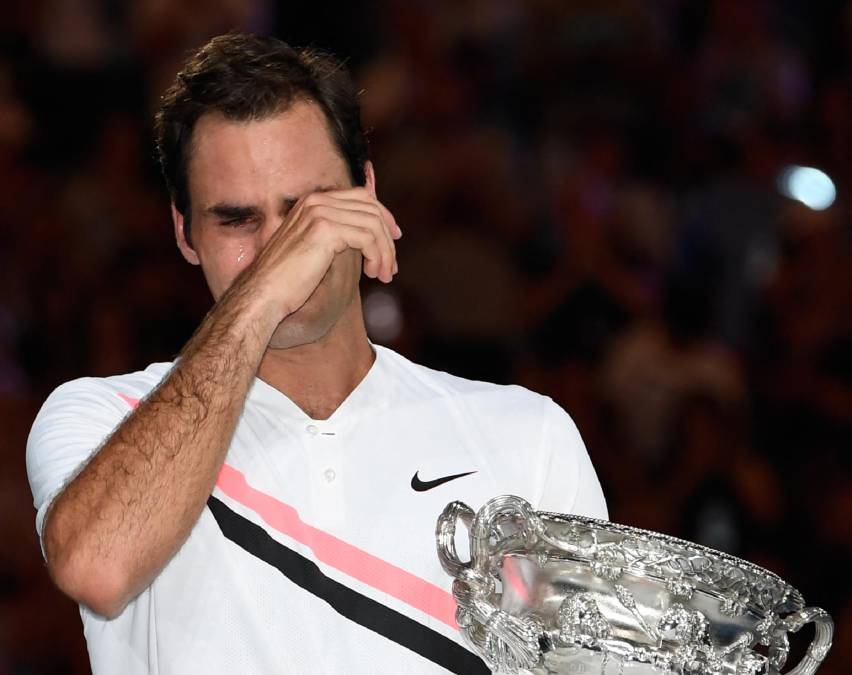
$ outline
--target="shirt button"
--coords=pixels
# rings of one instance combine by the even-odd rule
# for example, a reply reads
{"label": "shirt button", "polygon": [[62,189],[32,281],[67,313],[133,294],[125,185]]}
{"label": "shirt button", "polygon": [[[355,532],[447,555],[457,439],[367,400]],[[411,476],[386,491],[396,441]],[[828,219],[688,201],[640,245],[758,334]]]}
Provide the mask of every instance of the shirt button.
{"label": "shirt button", "polygon": [[335,480],[336,476],[336,472],[332,469],[330,468],[325,470],[324,475],[325,478],[327,482],[331,482]]}
{"label": "shirt button", "polygon": [[306,427],[306,430],[310,435],[315,436],[319,433],[319,430],[317,426],[311,424]]}

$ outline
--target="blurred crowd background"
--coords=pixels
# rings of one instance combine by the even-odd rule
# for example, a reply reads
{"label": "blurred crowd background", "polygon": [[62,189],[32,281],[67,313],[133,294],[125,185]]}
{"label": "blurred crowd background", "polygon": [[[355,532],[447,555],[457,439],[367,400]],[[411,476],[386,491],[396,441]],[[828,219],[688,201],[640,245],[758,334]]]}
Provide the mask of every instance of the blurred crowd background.
{"label": "blurred crowd background", "polygon": [[[188,51],[217,33],[234,29],[275,34],[296,45],[323,47],[345,57],[359,84],[380,194],[406,233],[399,245],[400,275],[390,287],[364,284],[365,311],[373,339],[427,365],[477,379],[518,383],[554,397],[577,421],[598,470],[614,520],[668,532],[743,556],[782,575],[838,623],[835,647],[820,673],[846,673],[852,665],[850,579],[852,564],[852,213],[852,2],[824,0],[376,0],[347,3],[255,0],[36,0],[5,4],[0,21],[0,426],[0,674],[88,672],[77,608],[52,588],[40,557],[24,463],[25,438],[38,407],[54,386],[74,377],[128,372],[175,356],[211,304],[201,274],[182,261],[173,241],[167,199],[154,157],[150,122],[159,98]],[[829,178],[807,182],[813,195],[792,186],[796,166],[817,167]]]}

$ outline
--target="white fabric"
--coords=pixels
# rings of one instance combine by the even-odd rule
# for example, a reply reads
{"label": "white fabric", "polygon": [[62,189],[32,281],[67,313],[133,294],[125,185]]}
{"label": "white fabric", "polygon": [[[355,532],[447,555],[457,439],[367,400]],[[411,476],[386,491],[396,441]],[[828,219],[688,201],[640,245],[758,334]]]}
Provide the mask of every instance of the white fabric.
{"label": "white fabric", "polygon": [[[412,363],[390,350],[376,345],[377,359],[365,378],[327,421],[311,420],[292,401],[260,379],[253,383],[226,460],[227,466],[244,475],[251,488],[295,508],[303,522],[449,592],[452,580],[441,570],[435,551],[434,528],[437,517],[447,503],[460,499],[475,509],[497,494],[518,494],[537,508],[607,518],[606,504],[586,449],[571,418],[550,399],[516,386],[501,386],[465,380]],[[150,586],[116,618],[108,621],[80,607],[94,674],[177,673],[447,673],[446,669],[345,617],[272,567],[225,538],[209,507],[205,509],[185,544]],[[27,445],[27,467],[41,534],[48,504],[132,408],[128,400],[143,398],[167,373],[171,365],[163,363],[132,374],[101,379],[85,378],[63,384],[47,399],[35,422]],[[461,644],[461,638],[452,627],[325,562],[310,547],[271,527],[257,512],[216,487],[214,496],[235,512],[265,529],[276,541],[317,564],[322,574]],[[470,471],[477,472],[420,493],[410,487],[415,471],[423,481]]]}

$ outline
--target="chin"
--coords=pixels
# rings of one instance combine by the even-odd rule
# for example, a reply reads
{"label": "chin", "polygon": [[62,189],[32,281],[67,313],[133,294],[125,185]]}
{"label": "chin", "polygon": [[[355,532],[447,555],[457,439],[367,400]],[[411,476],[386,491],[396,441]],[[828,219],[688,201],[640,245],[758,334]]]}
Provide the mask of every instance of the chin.
{"label": "chin", "polygon": [[[345,323],[355,310],[360,316],[360,303],[355,303],[358,294],[358,282],[360,278],[361,259],[353,250],[349,256],[343,256],[333,264],[320,284],[304,305],[283,320],[276,328],[269,343],[269,348],[280,350],[321,342],[343,318]],[[351,266],[351,271],[347,274],[346,265]]]}
{"label": "chin", "polygon": [[297,317],[298,312],[280,322],[273,334],[268,345],[270,349],[282,350],[319,342],[328,334],[332,327],[334,322],[316,322],[290,321]]}
{"label": "chin", "polygon": [[276,328],[269,342],[269,348],[281,350],[319,342],[325,338],[345,313],[349,303],[344,301],[340,295],[336,296],[336,301],[329,302],[328,298],[323,299],[323,295],[314,296],[298,310],[283,320]]}

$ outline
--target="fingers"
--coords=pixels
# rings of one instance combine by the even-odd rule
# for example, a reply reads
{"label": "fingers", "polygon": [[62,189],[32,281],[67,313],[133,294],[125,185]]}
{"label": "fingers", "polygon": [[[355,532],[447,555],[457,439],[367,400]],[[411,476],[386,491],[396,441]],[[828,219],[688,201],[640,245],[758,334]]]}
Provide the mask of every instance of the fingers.
{"label": "fingers", "polygon": [[395,218],[387,208],[373,196],[364,187],[357,187],[348,189],[331,191],[322,194],[338,201],[349,203],[355,202],[371,204],[378,208],[380,217],[383,219],[393,239],[399,239],[402,235],[402,231],[399,227]]}
{"label": "fingers", "polygon": [[[373,211],[361,210],[341,209],[327,203],[306,205],[300,217],[304,227],[312,233],[308,236],[315,236],[322,240],[327,238],[332,241],[336,253],[342,252],[341,245],[342,240],[348,245],[361,251],[364,257],[364,271],[367,276],[386,282],[391,281],[396,270],[396,258],[395,247],[385,226]],[[341,228],[341,232],[336,232],[335,227]],[[356,232],[350,228],[356,228]]]}
{"label": "fingers", "polygon": [[325,224],[334,240],[336,253],[350,248],[359,250],[364,258],[364,273],[371,278],[378,278],[382,281],[387,282],[391,281],[393,276],[385,245],[381,237],[373,228],[362,227],[323,220],[319,223],[321,228]]}
{"label": "fingers", "polygon": [[338,208],[367,213],[379,220],[387,234],[389,240],[393,245],[393,240],[401,238],[402,233],[390,211],[379,202],[372,197],[362,200],[349,199],[337,196],[335,193],[326,193],[325,196],[332,200],[331,203]]}
{"label": "fingers", "polygon": [[381,224],[382,233],[392,254],[391,258],[392,264],[392,273],[396,274],[398,270],[396,259],[396,252],[394,240],[401,237],[402,233],[389,211],[373,198],[368,201],[360,201],[341,199],[332,196],[335,207],[342,208],[361,214],[371,220],[362,225],[369,226],[374,220],[378,220]]}
{"label": "fingers", "polygon": [[393,275],[398,272],[395,247],[393,241],[402,238],[402,231],[391,212],[368,191],[363,186],[344,190],[332,191],[325,194],[349,208],[358,209],[357,203],[365,204],[371,209],[378,209],[377,215],[381,220],[390,239],[390,244],[393,251]]}
{"label": "fingers", "polygon": [[267,238],[251,264],[244,272],[243,282],[250,285],[270,301],[269,307],[276,307],[282,318],[301,307],[324,279],[338,254],[353,248],[362,254],[364,275],[389,283],[397,271],[395,242],[402,234],[391,213],[363,188],[346,189],[302,195],[283,218],[255,236]]}
{"label": "fingers", "polygon": [[[316,193],[304,197],[291,214],[291,218],[302,222],[309,227],[322,226],[324,232],[333,224],[358,228],[360,232],[356,233],[347,229],[346,241],[353,247],[360,250],[364,256],[364,273],[368,276],[389,283],[398,269],[394,239],[401,237],[401,231],[389,211],[361,187],[356,189]],[[364,232],[372,233],[365,239]]]}

